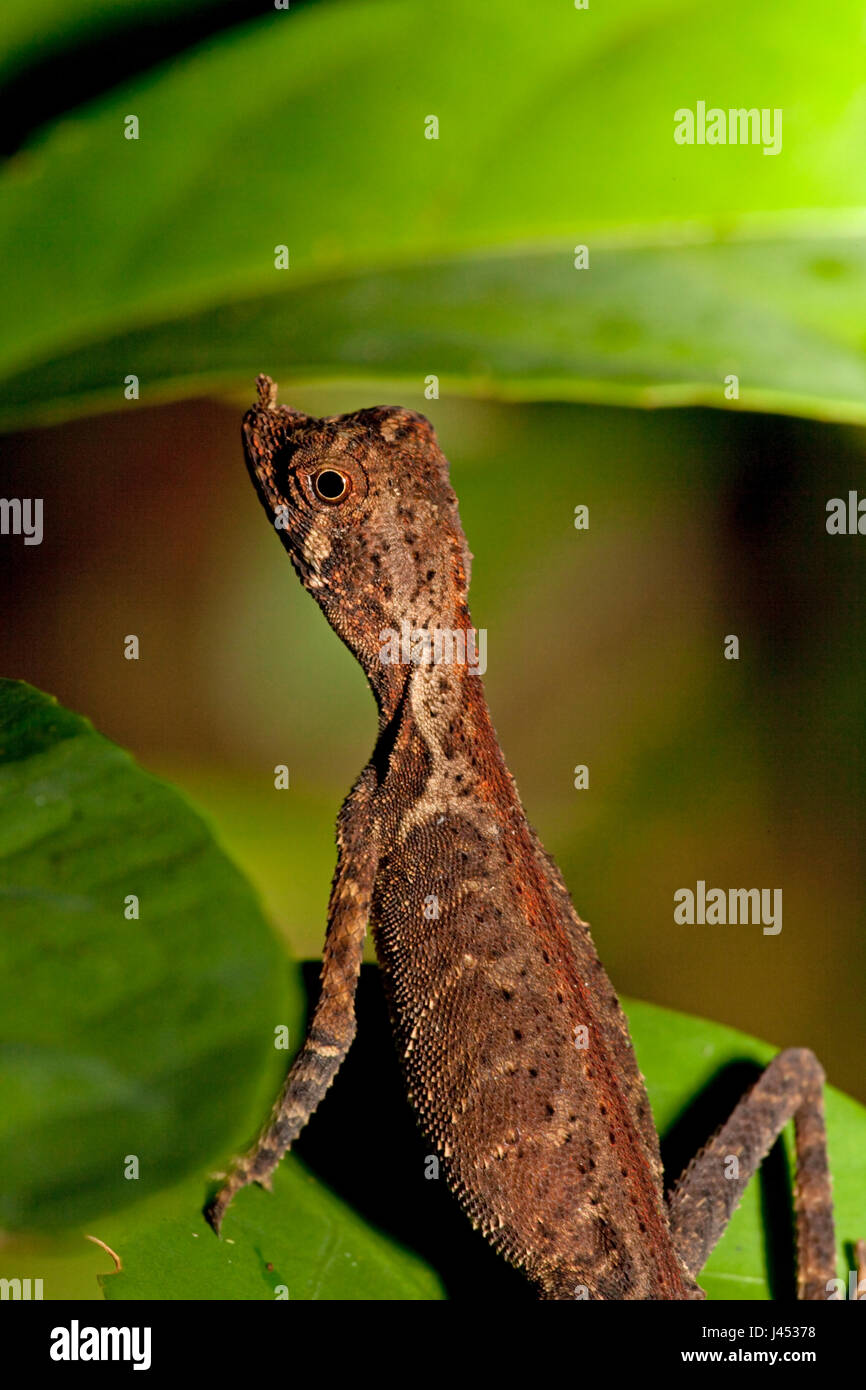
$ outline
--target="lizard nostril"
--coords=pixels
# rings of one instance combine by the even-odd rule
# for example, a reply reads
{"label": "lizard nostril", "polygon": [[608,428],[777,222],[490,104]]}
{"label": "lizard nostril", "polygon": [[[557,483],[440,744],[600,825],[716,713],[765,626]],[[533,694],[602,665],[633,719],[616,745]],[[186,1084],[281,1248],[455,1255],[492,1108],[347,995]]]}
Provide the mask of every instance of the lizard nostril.
{"label": "lizard nostril", "polygon": [[324,501],[333,502],[343,500],[349,489],[349,477],[334,469],[324,469],[315,475],[312,481],[317,496]]}

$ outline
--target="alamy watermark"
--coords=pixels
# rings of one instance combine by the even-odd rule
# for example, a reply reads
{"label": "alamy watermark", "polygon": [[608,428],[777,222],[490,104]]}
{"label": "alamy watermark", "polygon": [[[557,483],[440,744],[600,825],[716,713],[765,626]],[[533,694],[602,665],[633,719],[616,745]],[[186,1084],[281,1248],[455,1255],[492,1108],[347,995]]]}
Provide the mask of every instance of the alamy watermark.
{"label": "alamy watermark", "polygon": [[764,155],[778,155],[782,148],[782,109],[756,108],[707,108],[705,101],[698,101],[694,111],[689,108],[678,108],[674,114],[674,141],[680,145],[731,145],[762,144]]}
{"label": "alamy watermark", "polygon": [[50,1358],[55,1361],[131,1361],[133,1370],[148,1370],[151,1365],[151,1350],[152,1330],[149,1326],[141,1327],[81,1326],[77,1319],[73,1319],[68,1327],[60,1325],[51,1330]]}
{"label": "alamy watermark", "polygon": [[0,498],[0,535],[23,535],[25,545],[40,545],[43,538],[43,499],[19,498]]}
{"label": "alamy watermark", "polygon": [[681,888],[674,892],[674,920],[677,924],[726,925],[762,925],[764,935],[778,935],[782,929],[782,889],[733,888],[728,890],[713,888],[707,890],[705,881],[699,880],[695,889]]}
{"label": "alamy watermark", "polygon": [[487,668],[487,629],[464,628],[450,629],[435,628],[431,629],[413,628],[410,622],[404,619],[399,629],[385,628],[379,633],[379,660],[384,665],[465,665],[472,674],[483,675]]}
{"label": "alamy watermark", "polygon": [[846,500],[840,497],[829,499],[826,504],[826,530],[828,534],[866,535],[866,497],[861,498],[856,490],[849,490]]}
{"label": "alamy watermark", "polygon": [[28,1278],[0,1278],[0,1300],[26,1301],[43,1299],[43,1278],[32,1279]]}

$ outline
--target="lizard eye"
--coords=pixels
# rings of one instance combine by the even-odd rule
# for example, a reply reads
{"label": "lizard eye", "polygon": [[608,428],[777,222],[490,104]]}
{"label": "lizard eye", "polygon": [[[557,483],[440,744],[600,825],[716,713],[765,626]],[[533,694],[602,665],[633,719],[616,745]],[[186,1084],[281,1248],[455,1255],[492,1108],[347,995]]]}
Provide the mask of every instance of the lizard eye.
{"label": "lizard eye", "polygon": [[351,481],[349,476],[333,468],[325,468],[316,473],[311,480],[314,492],[320,500],[330,503],[340,502],[347,496],[351,486]]}

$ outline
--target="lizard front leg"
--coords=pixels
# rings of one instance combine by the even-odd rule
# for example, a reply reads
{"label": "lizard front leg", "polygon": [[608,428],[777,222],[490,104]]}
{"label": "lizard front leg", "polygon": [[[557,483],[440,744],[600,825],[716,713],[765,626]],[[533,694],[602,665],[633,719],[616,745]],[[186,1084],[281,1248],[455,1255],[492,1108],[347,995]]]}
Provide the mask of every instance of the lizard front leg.
{"label": "lizard front leg", "polygon": [[379,834],[372,808],[376,778],[373,766],[367,766],[346,801],[337,822],[338,861],[330,897],[328,926],[323,954],[320,995],[303,1044],[294,1061],[268,1121],[254,1147],[234,1165],[226,1181],[207,1209],[207,1217],[217,1233],[229,1204],[240,1189],[254,1181],[270,1188],[271,1174],[299,1134],[329,1088],[354,1038],[356,1027],[354,1001],[379,854]]}
{"label": "lizard front leg", "polygon": [[670,1228],[676,1251],[692,1275],[699,1272],[726,1227],[746,1185],[789,1120],[794,1118],[797,1164],[794,1196],[797,1234],[798,1297],[803,1300],[827,1299],[829,1283],[836,1275],[836,1251],[823,1099],[824,1073],[815,1055],[807,1049],[790,1049],[778,1054],[735,1108],[727,1122],[688,1167],[669,1195]]}

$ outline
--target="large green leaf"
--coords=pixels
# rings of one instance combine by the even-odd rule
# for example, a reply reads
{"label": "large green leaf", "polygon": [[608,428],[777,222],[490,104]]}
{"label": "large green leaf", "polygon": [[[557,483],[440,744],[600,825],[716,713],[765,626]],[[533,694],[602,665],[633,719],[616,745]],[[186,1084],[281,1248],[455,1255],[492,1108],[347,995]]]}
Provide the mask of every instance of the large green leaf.
{"label": "large green leaf", "polygon": [[[286,1285],[292,1299],[437,1298],[443,1294],[434,1277],[392,1241],[388,1245],[290,1156],[280,1168],[273,1195],[254,1188],[239,1193],[223,1224],[223,1241],[218,1241],[200,1218],[205,1184],[188,1184],[154,1221],[147,1213],[118,1218],[113,1235],[125,1272],[102,1280],[108,1298],[273,1299],[276,1285]],[[726,1116],[736,1097],[777,1050],[734,1030],[645,1003],[626,1001],[639,1059],[645,1073],[672,1178]],[[793,1152],[789,1134],[783,1149],[748,1188],[741,1206],[699,1280],[710,1299],[790,1299],[794,1280],[789,1184]],[[421,1165],[403,1133],[407,1107],[389,1088],[390,1040],[376,1036],[376,1026],[359,1029],[355,1075],[339,1077],[331,1094],[343,1113],[331,1115],[327,1140],[337,1151],[331,1170],[340,1177],[358,1158],[360,1143],[348,1093],[358,1077],[389,1091],[389,1105],[370,1116],[368,1090],[362,1114],[373,1127],[362,1141],[377,1157],[359,1202],[375,1208],[374,1184],[381,1188],[380,1207],[398,1227],[403,1170]],[[863,1180],[866,1109],[829,1087],[827,1109],[841,1273],[847,1271],[851,1243],[866,1230],[866,1185]],[[437,1270],[449,1286],[455,1266],[472,1266],[474,1296],[519,1297],[525,1293],[522,1281],[505,1282],[493,1256],[486,1264],[480,1257],[481,1238],[456,1214]],[[420,1180],[411,1199],[411,1245],[430,1253],[432,1238],[429,1228],[448,1219],[444,1208],[426,1205]]]}
{"label": "large green leaf", "polygon": [[118,1242],[124,1272],[99,1280],[108,1299],[267,1300],[421,1300],[442,1298],[442,1288],[435,1274],[416,1256],[374,1230],[309,1173],[292,1156],[282,1163],[271,1194],[257,1188],[245,1192],[228,1212],[220,1239],[201,1221],[201,1185],[190,1183],[176,1194],[175,1211],[153,1221],[148,1213],[130,1215],[130,1236]]}
{"label": "large green leaf", "polygon": [[[179,1180],[253,1125],[275,1082],[274,1026],[287,1023],[297,1036],[301,995],[295,979],[286,992],[279,950],[245,881],[216,845],[207,827],[174,790],[137,767],[129,755],[96,733],[86,721],[22,682],[0,681],[0,1054],[0,1224],[7,1229],[65,1227],[133,1201]],[[129,894],[139,899],[139,919],[125,916]],[[131,1177],[130,1156],[138,1158],[139,1177]]]}
{"label": "large green leaf", "polygon": [[[539,9],[505,0],[492,13],[484,0],[445,0],[436,7],[403,0],[372,0],[276,13],[219,39],[59,123],[8,165],[1,179],[0,253],[11,268],[0,348],[0,410],[9,424],[123,402],[123,377],[138,374],[144,400],[244,380],[263,368],[295,381],[337,376],[420,382],[432,373],[449,389],[652,403],[707,401],[723,405],[723,377],[740,376],[739,405],[866,420],[863,334],[866,288],[859,210],[866,206],[861,5],[849,0],[822,11],[806,0],[732,0],[723,17],[699,4],[634,0],[579,11],[566,4]],[[782,110],[782,150],[768,158],[759,146],[679,146],[673,139],[675,110],[698,102]],[[571,266],[577,243],[590,246],[590,269]],[[122,138],[127,114],[140,117],[140,140]],[[291,269],[274,270],[274,247],[289,246]],[[439,118],[439,140],[423,138],[427,115]]]}
{"label": "large green leaf", "polygon": [[[779,1049],[727,1027],[637,1001],[625,1001],[639,1061],[646,1078],[669,1178],[673,1179],[728,1114],[738,1094],[758,1076],[757,1067],[765,1065]],[[794,1173],[793,1125],[788,1125],[778,1163],[765,1165],[760,1181],[752,1181],[719,1246],[711,1256],[699,1282],[710,1299],[784,1299],[792,1296],[794,1276],[789,1187]],[[826,1109],[840,1273],[847,1277],[853,1243],[866,1235],[866,1170],[863,1157],[866,1140],[866,1108],[830,1086],[826,1088]]]}
{"label": "large green leaf", "polygon": [[[814,236],[701,246],[596,249],[591,278],[577,275],[563,250],[474,258],[333,279],[328,286],[310,285],[229,304],[95,343],[85,352],[73,352],[40,365],[41,417],[118,405],[117,362],[133,364],[148,390],[165,396],[242,384],[248,397],[257,366],[269,365],[281,379],[316,381],[359,376],[388,383],[391,390],[420,390],[429,368],[439,367],[440,391],[531,398],[583,399],[642,405],[724,404],[724,378],[734,371],[742,383],[741,404],[764,410],[793,410],[805,415],[866,420],[866,356],[859,350],[866,299],[866,241]],[[24,371],[2,383],[2,408],[10,421],[23,418],[33,406],[33,372]],[[725,302],[731,284],[739,289],[736,303]]]}

